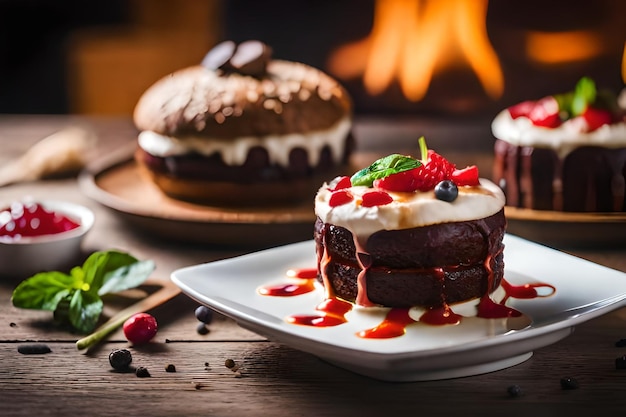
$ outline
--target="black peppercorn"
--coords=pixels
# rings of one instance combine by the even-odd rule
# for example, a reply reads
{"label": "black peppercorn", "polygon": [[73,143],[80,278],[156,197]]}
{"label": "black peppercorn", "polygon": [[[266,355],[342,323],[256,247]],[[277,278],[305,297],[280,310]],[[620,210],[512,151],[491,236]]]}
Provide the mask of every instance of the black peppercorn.
{"label": "black peppercorn", "polygon": [[117,349],[110,352],[109,357],[109,362],[112,367],[116,370],[127,370],[132,361],[132,355],[130,351],[126,349]]}
{"label": "black peppercorn", "polygon": [[510,397],[518,397],[522,395],[524,393],[519,385],[512,385],[507,388],[507,392]]}
{"label": "black peppercorn", "polygon": [[620,357],[615,359],[615,368],[618,369],[626,369],[626,355]]}
{"label": "black peppercorn", "polygon": [[561,378],[560,383],[562,389],[569,390],[578,389],[579,385],[578,381],[574,378],[568,377],[563,377],[565,378]]}
{"label": "black peppercorn", "polygon": [[171,373],[176,372],[176,368],[175,365],[171,364],[169,364],[165,367],[165,371]]}
{"label": "black peppercorn", "polygon": [[198,334],[203,335],[205,335],[209,333],[210,331],[210,329],[203,323],[198,323],[196,330]]}
{"label": "black peppercorn", "polygon": [[45,344],[38,343],[36,344],[32,344],[20,345],[17,349],[19,353],[24,354],[46,354],[52,352],[49,346]]}
{"label": "black peppercorn", "polygon": [[236,365],[235,361],[232,359],[226,359],[225,362],[225,366],[230,369],[234,368]]}
{"label": "black peppercorn", "polygon": [[141,366],[136,369],[136,376],[140,378],[150,377],[151,376],[147,368]]}

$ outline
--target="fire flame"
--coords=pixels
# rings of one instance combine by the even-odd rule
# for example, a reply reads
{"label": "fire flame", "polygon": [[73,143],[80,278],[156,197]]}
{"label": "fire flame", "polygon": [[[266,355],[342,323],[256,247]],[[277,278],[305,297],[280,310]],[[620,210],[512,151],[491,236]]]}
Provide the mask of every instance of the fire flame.
{"label": "fire flame", "polygon": [[504,87],[504,78],[499,60],[489,41],[486,28],[486,19],[488,0],[376,0],[372,32],[365,39],[339,48],[330,57],[328,64],[329,70],[344,79],[362,75],[365,88],[370,95],[378,95],[387,89],[394,79],[398,80],[401,89],[406,98],[412,101],[420,101],[426,94],[437,67],[450,67],[464,61],[473,70],[487,95],[494,99],[501,97]]}
{"label": "fire flame", "polygon": [[605,50],[602,39],[598,34],[591,31],[578,30],[580,31],[554,32],[555,33],[538,32],[530,32],[527,34],[526,43],[527,56],[532,60],[539,63],[548,64],[555,64],[589,60],[603,54]]}

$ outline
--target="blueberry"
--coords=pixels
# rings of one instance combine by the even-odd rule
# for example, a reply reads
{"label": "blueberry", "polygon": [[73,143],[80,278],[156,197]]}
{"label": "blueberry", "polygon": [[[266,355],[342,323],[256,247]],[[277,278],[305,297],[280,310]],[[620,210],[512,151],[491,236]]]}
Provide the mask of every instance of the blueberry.
{"label": "blueberry", "polygon": [[201,322],[205,324],[209,324],[212,321],[213,317],[213,310],[203,305],[200,306],[195,309],[195,317]]}
{"label": "blueberry", "polygon": [[443,180],[436,185],[434,190],[436,198],[443,201],[450,202],[454,201],[458,196],[458,187],[453,181],[449,180]]}
{"label": "blueberry", "polygon": [[109,360],[110,364],[114,369],[119,370],[126,370],[129,366],[132,361],[132,356],[130,351],[126,349],[114,349],[109,355]]}

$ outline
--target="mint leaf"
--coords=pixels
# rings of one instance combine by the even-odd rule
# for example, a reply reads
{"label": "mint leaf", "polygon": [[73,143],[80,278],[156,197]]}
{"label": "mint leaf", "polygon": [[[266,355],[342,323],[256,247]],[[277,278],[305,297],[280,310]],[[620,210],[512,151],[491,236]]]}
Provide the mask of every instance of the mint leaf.
{"label": "mint leaf", "polygon": [[571,105],[571,110],[572,116],[577,116],[582,114],[590,104],[593,104],[596,98],[597,91],[595,83],[590,77],[582,77],[575,86],[574,96]]}
{"label": "mint leaf", "polygon": [[138,261],[136,258],[127,253],[115,251],[108,251],[104,252],[95,252],[89,256],[82,267],[85,272],[85,282],[89,284],[96,294],[103,284],[105,279],[106,274],[117,269],[134,263]]}
{"label": "mint leaf", "polygon": [[368,167],[361,170],[354,174],[351,178],[351,184],[354,186],[363,186],[372,187],[374,180],[383,178],[393,174],[409,170],[420,166],[422,164],[417,160],[408,156],[397,154],[392,154],[377,160]]}
{"label": "mint leaf", "polygon": [[59,272],[44,272],[39,273],[28,279],[20,283],[14,290],[12,296],[12,303],[15,307],[31,309],[49,310],[54,311],[58,305],[59,301],[69,294],[74,285],[75,280],[72,276]]}
{"label": "mint leaf", "polygon": [[110,272],[105,275],[103,284],[97,294],[101,296],[108,293],[118,292],[139,286],[142,283],[148,278],[155,268],[154,261],[148,260],[133,263],[133,264],[121,267],[115,270]]}
{"label": "mint leaf", "polygon": [[103,308],[103,303],[99,296],[93,294],[87,291],[75,291],[71,299],[69,309],[69,320],[73,328],[82,333],[89,333],[95,328]]}
{"label": "mint leaf", "polygon": [[54,311],[55,321],[69,324],[76,330],[83,333],[90,333],[95,327],[103,309],[103,302],[99,296],[106,293],[121,291],[136,287],[145,281],[155,268],[154,261],[139,261],[128,253],[113,251],[105,252],[95,252],[89,256],[82,266],[77,266],[71,269],[69,275],[58,271],[43,272],[35,275],[21,282],[14,290],[12,296],[12,302],[15,307]]}

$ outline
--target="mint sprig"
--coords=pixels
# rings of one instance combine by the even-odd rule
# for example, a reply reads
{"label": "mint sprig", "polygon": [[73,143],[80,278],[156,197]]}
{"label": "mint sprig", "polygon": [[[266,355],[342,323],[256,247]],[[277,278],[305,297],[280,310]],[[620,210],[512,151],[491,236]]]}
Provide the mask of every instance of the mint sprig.
{"label": "mint sprig", "polygon": [[558,103],[560,111],[565,113],[565,119],[567,119],[579,116],[591,105],[595,103],[598,93],[595,82],[590,77],[582,77],[577,83],[573,92],[569,92],[555,95],[554,96]]}
{"label": "mint sprig", "polygon": [[146,280],[156,267],[152,260],[140,261],[127,253],[116,251],[100,251],[92,253],[82,265],[72,268],[69,274],[57,271],[41,272],[21,282],[14,290],[12,296],[12,302],[15,307],[53,311],[55,319],[64,324],[68,324],[75,330],[84,334],[92,332],[97,324],[103,309],[102,295],[137,287]]}
{"label": "mint sprig", "polygon": [[372,187],[373,183],[376,179],[384,178],[390,175],[409,170],[420,166],[421,162],[409,156],[398,154],[392,154],[377,160],[368,167],[361,170],[354,174],[351,178],[351,184],[354,186],[363,186]]}

